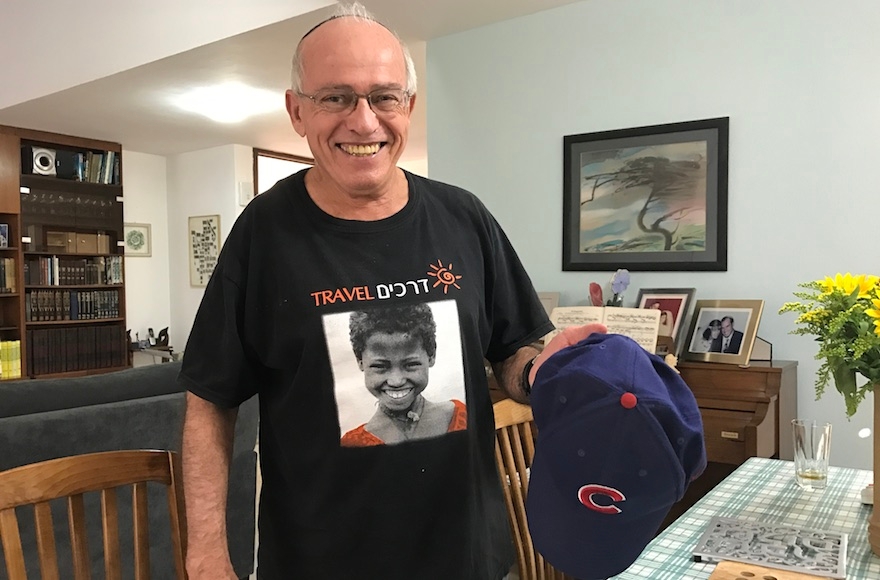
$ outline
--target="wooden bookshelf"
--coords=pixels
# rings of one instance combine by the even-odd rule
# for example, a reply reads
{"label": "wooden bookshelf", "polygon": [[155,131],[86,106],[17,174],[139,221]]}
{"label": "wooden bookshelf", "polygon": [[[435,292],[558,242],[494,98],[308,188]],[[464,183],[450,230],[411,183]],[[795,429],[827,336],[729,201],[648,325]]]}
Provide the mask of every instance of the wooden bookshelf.
{"label": "wooden bookshelf", "polygon": [[[22,378],[77,376],[108,372],[129,366],[126,339],[123,228],[122,146],[117,143],[10,127],[0,126],[0,224],[8,224],[8,247],[0,247],[0,266],[15,261],[11,287],[0,278],[0,337],[0,342],[17,343]],[[29,148],[50,149],[60,162],[57,175],[40,175],[28,157],[33,151]],[[45,319],[32,320],[36,311],[31,299],[51,295],[65,302],[51,314],[41,313]],[[87,312],[88,319],[71,319],[70,301],[81,297],[94,298],[100,310]],[[87,267],[89,278],[82,275]]]}

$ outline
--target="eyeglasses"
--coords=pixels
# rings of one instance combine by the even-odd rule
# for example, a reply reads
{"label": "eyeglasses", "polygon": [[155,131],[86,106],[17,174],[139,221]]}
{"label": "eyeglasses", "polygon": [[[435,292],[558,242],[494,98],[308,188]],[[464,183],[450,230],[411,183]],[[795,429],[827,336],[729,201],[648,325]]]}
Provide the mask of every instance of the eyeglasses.
{"label": "eyeglasses", "polygon": [[406,107],[411,96],[407,91],[400,89],[378,89],[366,94],[359,94],[349,89],[323,89],[311,95],[299,92],[300,96],[310,99],[317,107],[327,112],[337,114],[354,110],[360,98],[364,98],[374,113],[379,114],[388,114],[400,112]]}

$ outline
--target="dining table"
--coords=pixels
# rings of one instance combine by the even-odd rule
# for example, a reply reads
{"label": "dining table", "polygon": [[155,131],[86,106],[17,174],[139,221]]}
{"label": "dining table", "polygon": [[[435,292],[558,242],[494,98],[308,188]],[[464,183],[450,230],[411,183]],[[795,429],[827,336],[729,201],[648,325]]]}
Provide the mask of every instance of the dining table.
{"label": "dining table", "polygon": [[872,506],[862,503],[862,490],[873,481],[873,471],[830,466],[825,490],[804,490],[796,484],[794,462],[785,460],[750,457],[651,541],[636,561],[626,570],[612,578],[623,580],[707,580],[717,565],[716,561],[695,561],[694,551],[713,517],[733,518],[750,522],[796,526],[804,529],[821,530],[847,535],[846,560],[846,580],[880,580],[880,556],[874,555],[868,543],[867,528]]}

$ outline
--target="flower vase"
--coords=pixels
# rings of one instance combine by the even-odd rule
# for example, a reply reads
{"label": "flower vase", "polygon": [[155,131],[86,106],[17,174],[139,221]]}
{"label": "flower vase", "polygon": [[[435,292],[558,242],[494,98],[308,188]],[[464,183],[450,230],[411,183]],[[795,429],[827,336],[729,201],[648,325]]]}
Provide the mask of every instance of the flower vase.
{"label": "flower vase", "polygon": [[[873,437],[873,462],[875,489],[877,489],[878,478],[875,476],[880,468],[880,435],[877,431],[880,426],[880,384],[874,384],[873,393],[874,404]],[[880,499],[880,495],[875,490],[874,495],[875,501],[872,512],[868,524],[868,538],[873,553],[880,558],[880,509],[876,500]]]}

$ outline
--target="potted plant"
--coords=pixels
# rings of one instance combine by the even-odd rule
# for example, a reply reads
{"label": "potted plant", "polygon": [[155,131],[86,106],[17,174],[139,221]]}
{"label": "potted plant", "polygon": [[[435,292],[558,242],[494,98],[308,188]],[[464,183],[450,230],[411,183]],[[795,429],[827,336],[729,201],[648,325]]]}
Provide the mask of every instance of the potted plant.
{"label": "potted plant", "polygon": [[[815,384],[817,400],[822,396],[828,383],[833,380],[834,386],[844,396],[847,417],[854,415],[867,393],[874,391],[874,469],[880,469],[880,438],[875,431],[880,425],[880,277],[873,275],[838,274],[834,277],[798,284],[805,290],[793,292],[800,301],[786,302],[779,312],[799,312],[792,334],[814,336],[819,348],[814,358],[821,361]],[[868,528],[869,541],[875,554],[880,556],[880,509],[874,509]]]}

